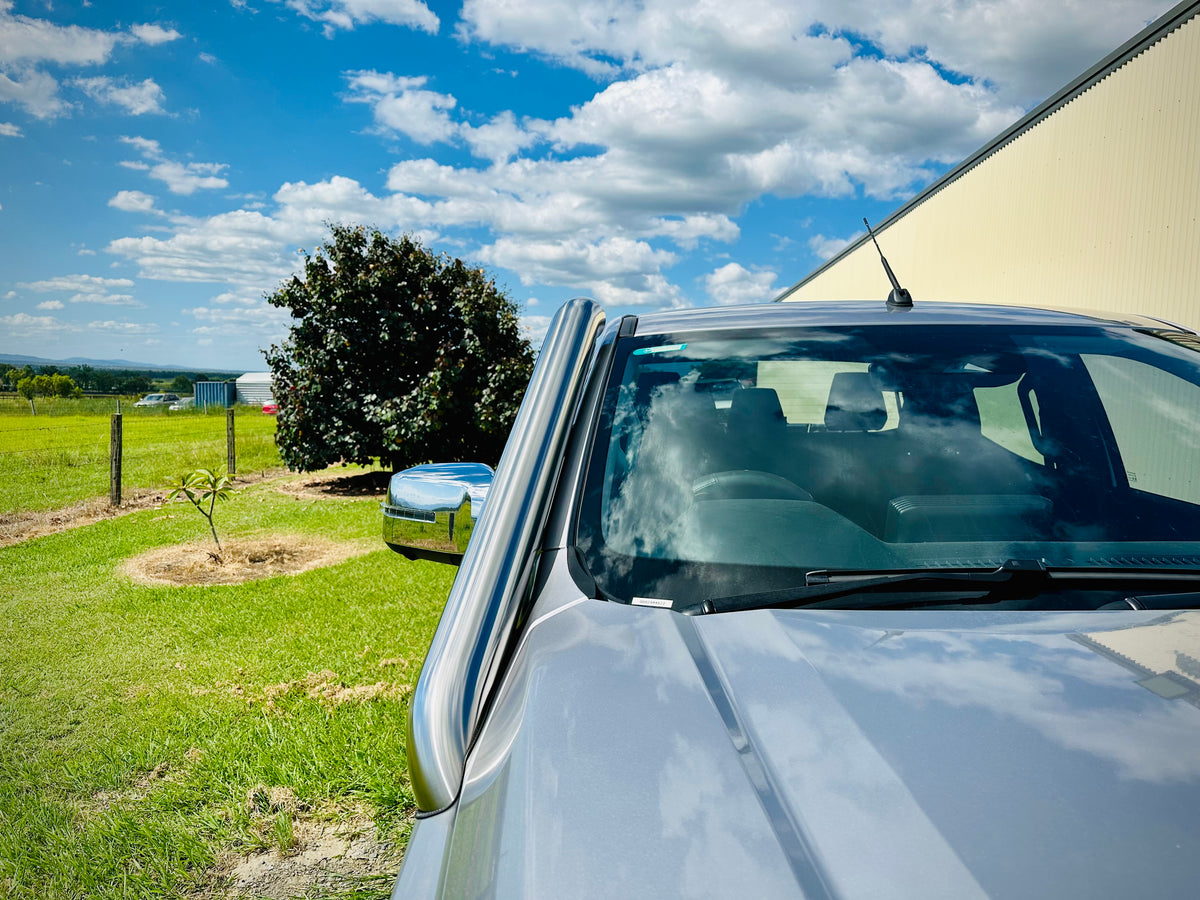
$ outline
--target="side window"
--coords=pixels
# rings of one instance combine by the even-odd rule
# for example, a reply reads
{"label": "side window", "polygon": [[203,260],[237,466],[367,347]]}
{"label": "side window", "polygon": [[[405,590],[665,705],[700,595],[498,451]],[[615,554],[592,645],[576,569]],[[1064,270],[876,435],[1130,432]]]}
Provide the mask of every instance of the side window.
{"label": "side window", "polygon": [[[778,395],[785,418],[790,425],[823,425],[827,401],[835,374],[843,372],[867,372],[868,363],[818,360],[763,360],[758,363],[756,385],[761,388],[773,388]],[[896,428],[898,421],[896,393],[884,391],[882,396],[888,415],[882,430]]]}
{"label": "side window", "polygon": [[1039,464],[1045,464],[1045,457],[1035,448],[1018,392],[1018,381],[1007,385],[974,388],[974,392],[979,411],[982,435],[1013,453]]}
{"label": "side window", "polygon": [[1128,358],[1083,354],[1082,358],[1096,388],[1111,426],[1130,486],[1136,489],[1200,505],[1200,386],[1153,366]]}

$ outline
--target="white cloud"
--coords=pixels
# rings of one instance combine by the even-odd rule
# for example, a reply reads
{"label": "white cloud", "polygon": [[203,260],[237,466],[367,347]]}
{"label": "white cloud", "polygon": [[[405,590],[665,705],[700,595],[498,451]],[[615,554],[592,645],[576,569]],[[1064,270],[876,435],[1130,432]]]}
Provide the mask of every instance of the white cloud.
{"label": "white cloud", "polygon": [[403,77],[371,70],[344,73],[350,88],[349,101],[369,104],[378,129],[402,133],[422,144],[451,140],[459,129],[447,113],[456,106],[455,97],[423,89],[428,79],[424,77]]}
{"label": "white cloud", "polygon": [[69,107],[58,95],[59,86],[56,80],[43,72],[26,68],[19,68],[6,71],[0,70],[0,102],[16,103],[36,118],[47,119],[64,113]]}
{"label": "white cloud", "polygon": [[777,277],[776,273],[765,269],[747,269],[734,261],[717,269],[705,276],[704,283],[709,296],[719,305],[731,305],[766,302],[772,299],[775,293],[773,286]]}
{"label": "white cloud", "polygon": [[[127,168],[147,172],[149,176],[163,182],[172,193],[189,196],[199,190],[228,188],[229,181],[220,175],[228,166],[222,163],[180,162],[167,158],[157,141],[139,137],[122,136],[119,140],[139,150],[144,160],[124,161],[120,164]],[[129,192],[145,197],[141,192]]]}
{"label": "white cloud", "polygon": [[108,206],[124,211],[163,214],[155,206],[155,198],[149,194],[133,190],[121,190],[108,201]]}
{"label": "white cloud", "polygon": [[669,283],[659,270],[675,263],[676,257],[671,253],[653,248],[647,243],[620,237],[588,242],[577,239],[544,241],[524,240],[502,237],[491,245],[480,249],[477,254],[483,262],[518,271],[523,284],[546,283],[578,288],[590,293],[600,302],[615,305],[679,306],[684,302],[678,287]]}
{"label": "white cloud", "polygon": [[23,313],[18,313],[10,316],[0,316],[0,327],[14,338],[40,337],[64,331],[83,331],[82,327],[73,323],[65,323],[52,316],[33,316]]}
{"label": "white cloud", "polygon": [[332,36],[338,29],[351,30],[357,25],[370,24],[377,22],[413,28],[433,34],[437,33],[441,20],[420,0],[284,0],[286,6],[311,20],[323,23],[326,36]]}
{"label": "white cloud", "polygon": [[910,0],[882,5],[866,0],[810,0],[804,3],[748,0],[733,5],[719,0],[644,0],[636,3],[607,0],[465,0],[457,30],[466,39],[538,53],[593,74],[613,76],[623,72],[642,71],[681,62],[715,72],[734,73],[774,85],[813,84],[850,56],[849,35],[873,41],[893,58],[925,57],[942,67],[997,86],[1005,102],[1030,103],[1045,96],[1171,7],[1171,0],[1071,0],[1041,5],[1025,0],[985,0],[973,3],[948,3],[943,0]]}
{"label": "white cloud", "polygon": [[534,347],[540,347],[548,331],[548,327],[552,319],[552,316],[522,316],[520,322],[524,331],[524,335]]}
{"label": "white cloud", "polygon": [[[605,78],[594,95],[556,120],[524,119],[510,110],[470,110],[426,77],[365,69],[345,72],[345,100],[368,108],[372,129],[425,144],[465,147],[480,161],[478,167],[450,166],[433,159],[406,159],[391,168],[382,192],[343,176],[282,184],[270,201],[202,219],[172,219],[170,234],[113,240],[107,250],[137,263],[143,277],[221,283],[238,299],[266,290],[297,268],[296,246],[311,246],[327,237],[326,222],[367,222],[389,230],[438,236],[469,258],[509,269],[524,283],[570,287],[614,305],[672,306],[689,301],[669,277],[687,250],[740,238],[737,219],[748,206],[767,196],[904,196],[1021,115],[1023,85],[1046,79],[1023,44],[1038,24],[1053,33],[1077,28],[1081,46],[1110,48],[1165,5],[1144,0],[1096,0],[1119,25],[1096,23],[1093,15],[1071,17],[1077,0],[1021,16],[1027,0],[987,0],[972,7],[917,0],[884,8],[857,0],[810,0],[802,4],[749,0],[734,6],[714,0],[466,0],[457,32],[465,39],[543,55]],[[334,32],[374,21],[438,30],[437,17],[423,5],[370,0],[292,0],[290,7]],[[178,194],[226,184],[225,165],[168,160],[156,142],[129,137],[141,157],[123,164],[156,177]],[[763,300],[775,291],[776,273],[729,263],[698,279],[718,303]],[[995,23],[1004,60],[985,29],[945,43],[966,20]],[[153,211],[150,195],[129,190],[109,201],[117,208]],[[840,239],[817,235],[807,240],[813,253],[832,253]],[[254,309],[254,303],[215,299],[198,310]],[[1058,50],[1058,58],[1078,56],[1075,45]]]}
{"label": "white cloud", "polygon": [[0,6],[0,64],[47,62],[68,65],[98,64],[107,61],[114,47],[121,38],[118,33],[100,31],[77,26],[60,26],[47,21],[11,13],[12,2],[2,2]]}
{"label": "white cloud", "polygon": [[153,46],[178,40],[182,36],[177,30],[165,28],[156,24],[141,24],[132,26],[130,30],[134,37],[146,44]]}
{"label": "white cloud", "polygon": [[[180,38],[179,32],[154,24],[134,25],[127,35],[117,31],[105,31],[73,25],[59,25],[44,19],[12,14],[12,0],[0,0],[0,102],[16,103],[36,118],[49,118],[66,113],[71,106],[59,98],[59,81],[41,68],[46,65],[69,66],[93,66],[108,63],[117,45],[139,43],[154,45]],[[77,84],[90,96],[103,102],[117,104],[135,114],[161,111],[162,91],[150,78],[138,84],[129,84],[108,78],[81,79]]]}
{"label": "white cloud", "polygon": [[0,122],[0,137],[22,137],[23,133],[19,127],[9,122]]}
{"label": "white cloud", "polygon": [[108,320],[101,321],[97,320],[88,323],[85,330],[95,332],[118,335],[134,336],[158,333],[160,329],[157,324],[148,322],[135,322]]}
{"label": "white cloud", "polygon": [[54,300],[50,300],[37,304],[36,308],[40,310],[52,311],[55,310],[60,310],[64,308],[64,304],[60,301]]}
{"label": "white cloud", "polygon": [[809,238],[807,245],[814,255],[823,260],[827,260],[839,253],[847,246],[859,237],[864,232],[856,232],[848,238],[833,238],[818,234]]}
{"label": "white cloud", "polygon": [[145,306],[129,294],[113,294],[97,291],[89,291],[75,294],[68,299],[71,304],[92,304],[140,308]]}
{"label": "white cloud", "polygon": [[106,76],[75,79],[72,83],[93,99],[103,103],[119,106],[132,115],[141,115],[149,113],[164,113],[162,102],[165,96],[160,86],[149,77],[138,83],[132,83],[125,79],[116,79]]}
{"label": "white cloud", "polygon": [[292,321],[290,314],[285,310],[271,306],[260,299],[254,306],[219,307],[199,307],[182,310],[186,314],[205,324],[193,328],[192,332],[198,334],[218,334],[227,333],[232,329],[252,330],[264,342],[269,342],[282,336]]}
{"label": "white cloud", "polygon": [[519,152],[537,143],[538,137],[519,125],[512,111],[503,111],[481,126],[473,126],[468,123],[462,123],[459,127],[459,134],[477,158],[500,162],[506,161]]}
{"label": "white cloud", "polygon": [[58,291],[69,292],[96,293],[103,292],[110,288],[128,288],[134,286],[134,281],[124,278],[106,278],[95,275],[75,275],[63,276],[56,278],[19,284],[18,287],[35,292],[41,293]]}

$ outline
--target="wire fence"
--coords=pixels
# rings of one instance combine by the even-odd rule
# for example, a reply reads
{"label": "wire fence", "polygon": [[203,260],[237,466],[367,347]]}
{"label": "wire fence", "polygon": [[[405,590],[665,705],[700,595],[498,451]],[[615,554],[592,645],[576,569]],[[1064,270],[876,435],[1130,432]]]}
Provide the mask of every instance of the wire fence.
{"label": "wire fence", "polygon": [[[200,467],[246,473],[276,468],[282,464],[274,441],[275,419],[256,408],[237,407],[230,421],[225,410],[187,411],[165,415],[163,410],[123,409],[119,429],[114,428],[113,415],[77,407],[73,415],[60,409],[56,416],[31,415],[26,403],[23,414],[0,399],[0,514],[19,511],[53,509],[91,498],[107,496],[119,505],[123,489],[165,487],[168,480]],[[114,434],[119,434],[119,442],[114,446]]]}

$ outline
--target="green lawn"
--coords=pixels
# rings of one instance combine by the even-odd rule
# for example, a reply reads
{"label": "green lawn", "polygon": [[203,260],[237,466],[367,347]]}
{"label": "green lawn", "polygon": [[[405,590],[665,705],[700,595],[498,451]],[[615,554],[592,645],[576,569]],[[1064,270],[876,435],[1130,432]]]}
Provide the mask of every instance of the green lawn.
{"label": "green lawn", "polygon": [[[454,574],[451,566],[407,562],[380,545],[378,504],[370,500],[297,500],[264,483],[240,489],[219,511],[216,525],[224,538],[280,532],[356,542],[376,549],[341,564],[295,576],[222,587],[151,587],[132,583],[119,572],[124,560],[147,549],[204,538],[206,524],[186,506],[146,510],[0,549],[0,896],[25,898],[174,897],[211,887],[217,860],[273,844],[287,847],[297,818],[338,817],[365,810],[385,838],[403,844],[412,807],[404,752],[405,686],[414,682]],[[335,704],[308,694],[304,680],[327,669],[341,686],[396,685],[377,698]],[[299,806],[281,811],[248,801],[256,785],[291,790]],[[144,428],[178,425],[173,422],[145,422]],[[386,876],[373,887],[386,896]],[[1,509],[16,502],[6,493]]]}
{"label": "green lawn", "polygon": [[[110,420],[116,401],[40,399],[36,417],[24,401],[0,400],[0,514],[17,511],[57,509],[76,502],[109,495]],[[135,409],[131,404],[122,404],[123,453],[123,489],[161,487],[166,479],[200,467],[224,469],[226,458],[226,419],[223,409],[206,415],[201,411],[168,412],[165,408]],[[275,419],[252,407],[238,407],[235,424],[238,472],[245,473],[277,468],[282,464],[274,443]]]}

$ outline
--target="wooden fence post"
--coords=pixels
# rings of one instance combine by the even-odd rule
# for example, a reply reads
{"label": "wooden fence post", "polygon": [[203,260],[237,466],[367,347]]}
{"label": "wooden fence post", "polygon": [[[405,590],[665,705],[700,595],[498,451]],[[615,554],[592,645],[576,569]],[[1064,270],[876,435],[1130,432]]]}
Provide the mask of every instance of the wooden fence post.
{"label": "wooden fence post", "polygon": [[232,407],[227,409],[227,473],[229,477],[233,477],[236,473],[235,421],[235,412]]}
{"label": "wooden fence post", "polygon": [[120,507],[122,500],[122,416],[119,412],[111,415],[110,458],[110,504],[114,507]]}

